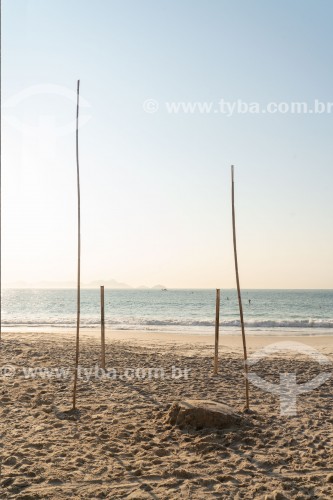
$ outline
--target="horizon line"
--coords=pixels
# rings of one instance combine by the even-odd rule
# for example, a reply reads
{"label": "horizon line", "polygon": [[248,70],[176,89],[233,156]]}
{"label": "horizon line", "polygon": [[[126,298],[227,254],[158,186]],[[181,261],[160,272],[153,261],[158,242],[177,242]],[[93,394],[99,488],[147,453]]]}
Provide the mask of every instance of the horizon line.
{"label": "horizon line", "polygon": [[[127,287],[109,287],[105,286],[105,288],[111,290],[122,290],[126,291],[135,290],[153,290],[162,291],[163,289],[170,290],[214,290],[218,289],[223,290],[233,290],[237,291],[237,287],[219,287],[221,288],[213,287],[166,287],[160,288],[156,286],[151,287],[142,285],[137,287],[128,285]],[[7,285],[1,287],[1,290],[76,290],[75,286],[62,287],[60,286],[49,287],[37,286],[5,286]],[[276,287],[272,288],[254,287],[245,287],[241,290],[263,290],[267,291],[272,290],[306,290],[313,291],[317,290],[321,291],[322,290],[333,291],[333,288],[312,287],[306,288],[302,288],[298,287],[292,288]],[[98,286],[94,287],[81,285],[81,288],[91,290],[99,290]],[[102,283],[101,286],[104,286]]]}

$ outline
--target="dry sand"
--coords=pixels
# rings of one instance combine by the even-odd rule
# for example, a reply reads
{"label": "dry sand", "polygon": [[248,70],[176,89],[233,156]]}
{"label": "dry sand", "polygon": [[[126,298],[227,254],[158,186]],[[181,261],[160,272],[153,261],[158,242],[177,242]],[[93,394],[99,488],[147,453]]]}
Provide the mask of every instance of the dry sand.
{"label": "dry sand", "polygon": [[[71,373],[65,371],[74,365],[74,333],[7,333],[3,335],[0,364],[7,367],[0,386],[2,453],[0,498],[35,499],[99,498],[158,499],[333,499],[333,377],[317,388],[297,397],[297,415],[281,416],[278,396],[250,385],[251,411],[244,426],[227,430],[178,428],[171,426],[164,420],[173,401],[188,399],[209,399],[227,403],[241,413],[244,408],[244,384],[240,337],[221,337],[219,377],[212,377],[212,336],[122,332],[108,333],[107,366],[114,369],[110,378],[96,376],[95,369],[99,362],[98,334],[89,331],[82,334],[80,364],[82,368],[78,386],[78,413],[70,414],[72,391]],[[274,353],[250,369],[268,381],[279,383],[281,373],[296,373],[298,384],[310,380],[323,371],[332,371],[332,365],[322,366],[314,359],[300,352]],[[282,338],[257,336],[248,338],[250,354],[267,344],[284,340],[301,342],[315,348],[333,361],[333,337]],[[29,377],[23,371],[39,367],[49,370]],[[171,377],[177,373],[172,366],[182,370],[182,378]],[[164,370],[164,376],[152,370],[150,376],[147,368]],[[125,369],[138,370],[135,377],[131,371],[126,375]],[[58,370],[65,369],[61,377]]]}

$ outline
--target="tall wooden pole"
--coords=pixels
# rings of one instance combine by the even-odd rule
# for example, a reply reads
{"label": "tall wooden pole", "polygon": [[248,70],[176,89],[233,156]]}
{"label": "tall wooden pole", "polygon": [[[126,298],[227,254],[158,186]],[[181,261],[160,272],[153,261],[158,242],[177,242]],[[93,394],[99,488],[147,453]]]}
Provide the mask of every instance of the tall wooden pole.
{"label": "tall wooden pole", "polygon": [[78,376],[79,354],[79,350],[80,316],[80,269],[81,251],[80,212],[80,185],[79,162],[79,149],[78,136],[79,114],[79,97],[80,79],[77,82],[77,100],[76,123],[76,156],[77,178],[77,203],[78,209],[77,213],[78,227],[77,226],[78,232],[78,251],[77,274],[77,313],[76,336],[76,346],[75,369],[74,377],[73,398],[73,410],[77,409],[76,408],[76,400],[77,382]]}
{"label": "tall wooden pole", "polygon": [[101,304],[101,368],[105,369],[105,323],[104,302],[104,286],[100,286]]}
{"label": "tall wooden pole", "polygon": [[242,337],[243,346],[244,362],[245,385],[246,399],[246,409],[249,409],[249,386],[248,375],[247,354],[246,341],[243,311],[241,295],[237,256],[236,233],[235,211],[234,194],[234,167],[232,164],[231,169],[232,191],[232,214],[233,236],[234,257],[237,288],[238,298],[240,318],[241,323]]}
{"label": "tall wooden pole", "polygon": [[220,306],[220,289],[216,289],[216,307],[215,328],[215,345],[214,366],[214,375],[218,375],[218,358],[219,338],[219,326]]}
{"label": "tall wooden pole", "polygon": [[[0,349],[2,346],[2,297],[1,293],[2,289],[2,261],[1,257],[2,241],[2,171],[1,167],[2,149],[2,138],[1,129],[2,131],[1,122],[1,116],[0,119]],[[0,78],[0,109],[2,109],[2,81]],[[2,55],[2,40],[1,25],[0,28],[0,58]],[[0,12],[2,12],[2,5],[0,0]]]}

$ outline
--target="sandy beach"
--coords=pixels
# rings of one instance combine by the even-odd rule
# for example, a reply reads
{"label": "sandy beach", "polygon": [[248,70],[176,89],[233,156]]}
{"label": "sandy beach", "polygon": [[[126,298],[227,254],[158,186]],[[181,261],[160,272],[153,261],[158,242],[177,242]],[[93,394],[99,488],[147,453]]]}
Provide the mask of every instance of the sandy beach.
{"label": "sandy beach", "polygon": [[[303,499],[329,499],[333,497],[333,378],[329,378],[316,388],[297,397],[297,415],[281,415],[279,396],[250,384],[251,413],[244,414],[244,386],[241,336],[222,336],[220,342],[219,375],[212,377],[213,336],[136,332],[107,332],[107,372],[98,371],[100,351],[98,330],[82,331],[77,413],[71,414],[72,382],[75,342],[73,332],[47,334],[39,333],[3,333],[1,352],[1,425],[2,443],[1,498],[34,499],[96,498],[161,499]],[[250,369],[267,381],[278,384],[282,373],[295,373],[298,385],[310,381],[323,372],[332,372],[333,338],[328,336],[288,337],[248,336],[249,357],[271,343],[298,342],[299,351],[275,351],[265,358],[257,361]],[[188,399],[206,399],[227,403],[244,417],[244,425],[229,429],[207,429],[179,428],[168,423],[168,412],[173,402]],[[324,356],[327,362],[324,367],[301,346],[308,346]]]}

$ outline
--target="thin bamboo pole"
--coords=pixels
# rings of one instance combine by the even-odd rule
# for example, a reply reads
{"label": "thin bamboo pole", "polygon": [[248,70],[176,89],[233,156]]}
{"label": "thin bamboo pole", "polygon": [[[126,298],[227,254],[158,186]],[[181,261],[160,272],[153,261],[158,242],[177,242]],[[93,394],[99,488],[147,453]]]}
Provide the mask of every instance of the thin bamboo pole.
{"label": "thin bamboo pole", "polygon": [[105,323],[104,302],[104,286],[100,286],[101,306],[101,368],[105,369]]}
{"label": "thin bamboo pole", "polygon": [[77,210],[78,232],[78,251],[77,274],[77,313],[76,336],[76,345],[75,368],[74,378],[73,395],[73,410],[77,409],[76,408],[76,400],[77,382],[78,376],[79,354],[80,326],[80,275],[81,253],[81,229],[80,206],[80,184],[79,161],[79,144],[78,140],[79,134],[78,135],[79,113],[79,99],[80,79],[77,82],[77,100],[76,123],[76,156],[77,178],[77,204],[78,212]]}
{"label": "thin bamboo pole", "polygon": [[232,164],[231,169],[232,191],[232,214],[233,236],[234,257],[237,288],[238,300],[241,325],[243,346],[244,364],[245,385],[246,401],[246,409],[249,409],[249,388],[248,373],[247,356],[247,352],[245,330],[242,303],[240,285],[237,254],[236,233],[235,211],[234,188],[234,167]]}
{"label": "thin bamboo pole", "polygon": [[214,375],[218,375],[218,358],[219,338],[219,326],[220,306],[220,289],[216,289],[216,306],[215,327],[215,345],[214,366]]}
{"label": "thin bamboo pole", "polygon": [[[0,147],[0,349],[2,346],[2,297],[1,293],[2,289],[2,261],[1,257],[2,241],[2,179],[1,156],[2,158],[1,151],[1,145]],[[0,109],[2,109],[2,91],[1,78],[0,81]],[[2,38],[0,35],[0,56],[2,53]],[[0,128],[0,144],[2,144],[2,140],[1,127]],[[0,12],[2,12],[2,5],[0,0]]]}

